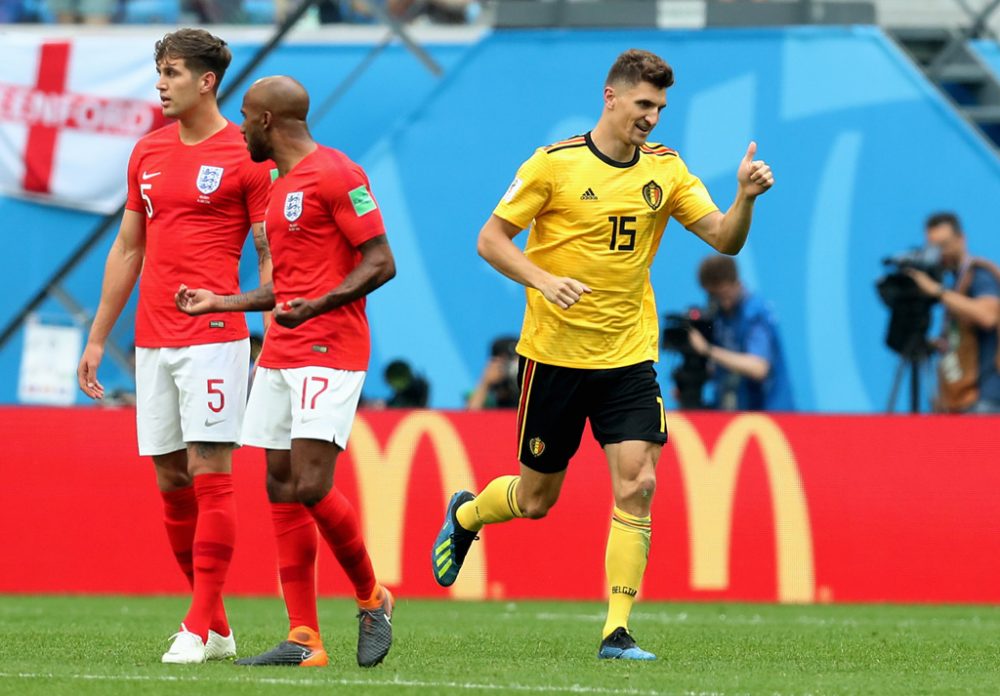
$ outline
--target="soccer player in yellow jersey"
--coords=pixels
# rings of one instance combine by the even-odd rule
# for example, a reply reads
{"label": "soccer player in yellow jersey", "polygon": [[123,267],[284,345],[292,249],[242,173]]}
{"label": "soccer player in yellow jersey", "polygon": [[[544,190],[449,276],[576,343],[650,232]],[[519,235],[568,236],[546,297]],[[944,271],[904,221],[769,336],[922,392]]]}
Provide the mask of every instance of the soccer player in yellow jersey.
{"label": "soccer player in yellow jersey", "polygon": [[[455,581],[472,542],[483,526],[521,517],[541,519],[556,502],[571,458],[576,453],[587,418],[608,459],[615,501],[605,557],[610,602],[598,656],[607,659],[652,660],[656,656],[638,647],[628,629],[628,618],[645,570],[649,548],[656,461],[667,438],[662,400],[652,363],[658,359],[658,321],[648,272],[670,216],[721,253],[736,254],[747,240],[755,199],[774,184],[770,167],[754,158],[756,144],[751,142],[737,170],[737,196],[726,213],[719,211],[701,182],[671,148],[646,142],[666,103],[666,89],[673,84],[673,69],[653,53],[634,49],[619,55],[606,78],[602,116],[591,132],[539,149],[524,164],[478,236],[478,252],[499,272],[526,286],[527,304],[519,345],[521,395],[518,412],[519,475],[495,478],[477,496],[463,490],[452,496],[431,556],[436,582],[447,587]],[[511,239],[531,226],[524,253]]]}

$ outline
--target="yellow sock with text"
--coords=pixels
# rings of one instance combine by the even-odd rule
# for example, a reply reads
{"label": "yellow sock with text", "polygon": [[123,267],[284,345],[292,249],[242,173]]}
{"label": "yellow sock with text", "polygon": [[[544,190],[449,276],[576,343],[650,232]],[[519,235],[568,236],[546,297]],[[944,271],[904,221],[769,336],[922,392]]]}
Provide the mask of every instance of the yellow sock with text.
{"label": "yellow sock with text", "polygon": [[615,506],[613,512],[606,553],[606,574],[610,590],[608,614],[601,638],[605,638],[619,627],[628,628],[628,619],[647,564],[651,534],[651,517],[635,517]]}
{"label": "yellow sock with text", "polygon": [[475,499],[462,505],[457,509],[456,514],[459,524],[464,528],[470,531],[477,532],[485,525],[503,522],[516,518],[524,517],[516,502],[516,491],[520,480],[519,476],[508,475],[499,477],[490,482],[479,494]]}

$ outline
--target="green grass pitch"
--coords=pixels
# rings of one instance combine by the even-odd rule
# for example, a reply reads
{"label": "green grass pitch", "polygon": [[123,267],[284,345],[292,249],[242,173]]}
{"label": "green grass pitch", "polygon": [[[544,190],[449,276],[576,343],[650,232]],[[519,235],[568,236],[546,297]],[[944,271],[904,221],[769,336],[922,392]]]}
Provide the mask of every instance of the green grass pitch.
{"label": "green grass pitch", "polygon": [[[326,668],[241,668],[225,662],[193,666],[163,666],[158,661],[187,603],[183,598],[1,596],[0,601],[0,693],[57,695],[226,694],[606,694],[765,695],[846,694],[1000,694],[1000,607],[958,606],[775,606],[771,605],[639,603],[631,625],[642,646],[660,655],[655,663],[598,662],[596,653],[604,608],[601,603],[399,601],[394,619],[395,644],[385,664],[367,671],[356,666],[354,654],[357,629],[352,602],[323,599],[319,617],[332,664]],[[281,640],[286,627],[282,603],[275,599],[232,599],[227,602],[242,655],[258,652]]]}

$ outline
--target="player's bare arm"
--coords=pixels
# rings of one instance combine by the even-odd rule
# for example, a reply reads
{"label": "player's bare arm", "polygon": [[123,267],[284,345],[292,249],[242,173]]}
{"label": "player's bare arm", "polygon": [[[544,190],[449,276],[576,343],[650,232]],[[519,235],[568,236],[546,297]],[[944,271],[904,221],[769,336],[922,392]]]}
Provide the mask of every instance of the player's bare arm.
{"label": "player's bare arm", "polygon": [[[268,241],[266,235],[264,223],[254,223],[251,228],[253,237],[254,244],[258,258],[258,266],[260,285],[262,288],[272,283],[273,275],[273,265]],[[271,320],[270,312],[265,312],[262,316],[265,334]]]}
{"label": "player's bare arm", "polygon": [[294,328],[311,318],[347,304],[367,295],[394,277],[396,272],[394,259],[386,235],[379,235],[361,244],[357,249],[361,254],[361,261],[344,279],[338,286],[323,296],[315,298],[296,298],[274,308],[273,317],[278,324],[290,328]]}
{"label": "player's bare arm", "polygon": [[757,147],[755,142],[751,142],[737,170],[738,189],[736,197],[733,203],[725,214],[716,211],[707,215],[691,225],[689,229],[720,253],[733,255],[739,252],[745,244],[752,220],[753,207],[757,197],[771,188],[775,180],[770,167],[763,161],[754,159]]}
{"label": "player's bare arm", "polygon": [[259,288],[243,293],[222,296],[205,289],[192,289],[182,284],[175,294],[175,304],[180,311],[193,316],[209,313],[220,312],[233,312],[264,311],[271,310],[275,304],[275,299],[272,282],[268,283]]}
{"label": "player's bare arm", "polygon": [[591,289],[580,281],[567,277],[559,277],[549,273],[531,262],[513,242],[513,238],[517,236],[521,231],[517,226],[495,215],[491,215],[478,235],[477,250],[479,255],[498,271],[507,277],[523,285],[539,290],[547,300],[563,309],[567,309],[577,302],[584,293],[590,293]]}
{"label": "player's bare arm", "polygon": [[145,252],[145,215],[131,210],[125,210],[118,234],[107,257],[100,300],[97,312],[92,323],[87,343],[78,367],[78,382],[82,391],[91,399],[103,399],[104,389],[97,377],[97,371],[103,357],[106,340],[133,290],[142,268]]}

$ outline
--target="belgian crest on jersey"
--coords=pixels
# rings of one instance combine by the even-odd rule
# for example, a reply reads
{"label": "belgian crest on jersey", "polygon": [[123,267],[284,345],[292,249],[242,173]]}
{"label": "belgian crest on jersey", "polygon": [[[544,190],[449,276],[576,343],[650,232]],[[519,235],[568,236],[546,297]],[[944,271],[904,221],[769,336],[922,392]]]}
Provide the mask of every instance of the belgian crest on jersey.
{"label": "belgian crest on jersey", "polygon": [[219,188],[224,170],[225,168],[202,165],[200,168],[197,180],[197,188],[203,194],[211,194]]}
{"label": "belgian crest on jersey", "polygon": [[657,210],[662,203],[663,197],[663,189],[654,181],[652,180],[642,187],[642,194],[645,201],[650,207],[653,210]]}
{"label": "belgian crest on jersey", "polygon": [[289,192],[286,197],[284,209],[284,217],[290,222],[294,222],[301,216],[303,208],[303,192]]}

